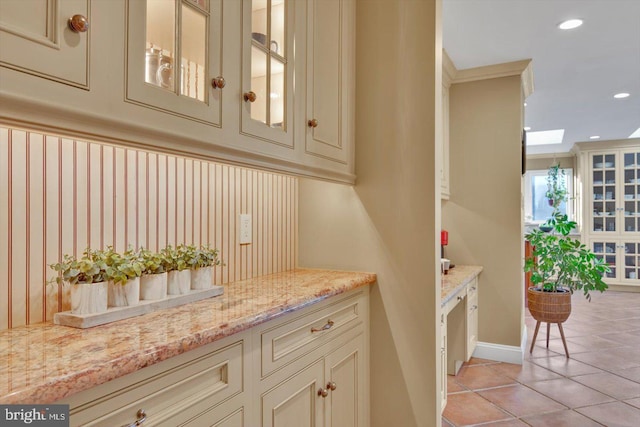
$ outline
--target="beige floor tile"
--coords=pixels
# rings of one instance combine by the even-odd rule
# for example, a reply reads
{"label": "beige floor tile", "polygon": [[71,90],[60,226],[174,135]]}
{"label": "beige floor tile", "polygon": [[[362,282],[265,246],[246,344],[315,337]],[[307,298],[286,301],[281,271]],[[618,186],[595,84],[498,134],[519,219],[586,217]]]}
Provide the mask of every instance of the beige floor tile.
{"label": "beige floor tile", "polygon": [[517,417],[566,409],[566,407],[545,396],[522,385],[515,385],[496,388],[479,392],[480,395],[500,408]]}
{"label": "beige floor tile", "polygon": [[602,425],[578,413],[571,410],[566,410],[558,412],[523,417],[523,421],[532,427],[601,427]]}
{"label": "beige floor tile", "polygon": [[450,393],[455,393],[463,391],[468,391],[468,389],[459,384],[455,379],[456,377],[452,375],[447,375],[447,392]]}
{"label": "beige floor tile", "polygon": [[522,365],[517,364],[501,363],[496,365],[492,365],[490,368],[501,374],[514,379],[518,382],[524,384],[532,382],[539,381],[562,378],[562,376],[529,361],[525,360]]}
{"label": "beige floor tile", "polygon": [[446,419],[455,426],[464,426],[510,419],[512,417],[483,398],[476,393],[470,392],[453,394],[448,396],[447,405],[443,414]]}
{"label": "beige floor tile", "polygon": [[515,380],[504,375],[499,374],[490,367],[493,365],[470,365],[462,367],[455,379],[461,385],[471,390],[476,390],[489,388],[506,385],[515,384]]}
{"label": "beige floor tile", "polygon": [[634,398],[636,399],[631,399],[625,400],[625,404],[626,403],[640,409],[640,398]]}
{"label": "beige floor tile", "polygon": [[615,399],[567,378],[531,383],[529,386],[540,393],[570,408],[575,408],[614,401]]}
{"label": "beige floor tile", "polygon": [[603,370],[609,370],[613,368],[618,369],[627,369],[640,366],[640,364],[636,358],[630,354],[625,357],[626,350],[621,352],[617,349],[605,349],[572,355],[573,359],[584,363],[593,367],[599,368]]}
{"label": "beige floor tile", "polygon": [[542,367],[550,370],[558,374],[569,377],[579,375],[604,372],[602,370],[579,361],[574,358],[567,358],[564,356],[555,356],[553,357],[532,359],[532,362]]}
{"label": "beige floor tile", "polygon": [[572,377],[572,380],[576,381],[591,388],[613,397],[619,400],[640,397],[640,383],[635,382],[610,373],[602,373],[598,374],[594,374]]}
{"label": "beige floor tile", "polygon": [[577,412],[581,413],[586,416],[609,427],[638,427],[640,424],[640,409],[622,402],[614,402],[612,403],[607,403],[577,409]]}
{"label": "beige floor tile", "polygon": [[636,368],[624,369],[616,369],[610,371],[614,373],[627,379],[640,383],[640,367],[634,367]]}

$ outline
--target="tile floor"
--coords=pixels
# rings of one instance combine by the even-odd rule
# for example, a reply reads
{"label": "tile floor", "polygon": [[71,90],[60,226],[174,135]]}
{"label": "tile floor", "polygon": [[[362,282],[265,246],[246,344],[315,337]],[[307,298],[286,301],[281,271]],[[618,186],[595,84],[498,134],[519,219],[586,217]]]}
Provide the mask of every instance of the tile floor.
{"label": "tile floor", "polygon": [[523,366],[473,358],[464,365],[457,376],[448,376],[448,402],[443,415],[442,426],[550,426],[587,427],[596,426],[619,427],[640,427],[640,294],[608,291],[602,294],[593,295],[591,304],[580,294],[573,294],[571,317],[563,325],[571,359],[566,359],[557,325],[551,325],[548,350],[546,346],[546,324],[542,325],[532,354],[528,353],[536,322],[527,313],[525,319],[529,341]]}

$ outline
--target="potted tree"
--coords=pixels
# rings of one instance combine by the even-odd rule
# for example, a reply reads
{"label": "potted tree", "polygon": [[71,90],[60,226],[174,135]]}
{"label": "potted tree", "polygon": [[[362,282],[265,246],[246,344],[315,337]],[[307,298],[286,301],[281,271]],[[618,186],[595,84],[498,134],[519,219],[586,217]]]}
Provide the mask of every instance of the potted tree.
{"label": "potted tree", "polygon": [[79,259],[71,255],[65,254],[61,262],[49,265],[51,268],[59,273],[53,280],[59,284],[69,285],[71,294],[71,313],[76,314],[85,314],[100,313],[107,310],[108,268],[104,251],[93,251],[88,247]]}
{"label": "potted tree", "polygon": [[554,323],[558,324],[567,357],[569,356],[561,323],[567,320],[571,312],[571,296],[574,291],[582,291],[587,299],[591,300],[591,291],[604,291],[608,287],[603,280],[603,275],[609,271],[609,267],[580,241],[569,236],[570,232],[577,226],[576,222],[568,220],[567,215],[560,213],[556,207],[551,218],[545,223],[553,230],[548,234],[536,228],[524,237],[533,245],[532,255],[525,259],[524,272],[531,272],[531,282],[536,286],[528,287],[527,294],[529,311],[537,323],[530,352],[532,352],[541,322]]}

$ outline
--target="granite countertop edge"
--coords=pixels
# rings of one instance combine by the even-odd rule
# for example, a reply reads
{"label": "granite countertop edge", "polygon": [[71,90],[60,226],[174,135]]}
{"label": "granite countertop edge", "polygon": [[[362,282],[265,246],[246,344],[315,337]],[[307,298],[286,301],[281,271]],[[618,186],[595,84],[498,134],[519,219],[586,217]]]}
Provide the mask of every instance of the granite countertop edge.
{"label": "granite countertop edge", "polygon": [[[460,292],[463,288],[483,271],[483,266],[459,265],[449,271],[449,274],[442,276],[442,284],[441,307],[448,303],[452,298]],[[453,283],[453,288],[451,284],[451,283]]]}
{"label": "granite countertop edge", "polygon": [[[268,297],[273,298],[278,291],[272,285],[280,280],[287,282],[286,286],[297,288],[298,294],[292,297],[283,295],[270,304],[261,306],[229,322],[212,323],[203,328],[165,342],[142,344],[138,350],[124,352],[114,357],[100,356],[99,352],[88,357],[96,357],[95,363],[84,362],[92,366],[76,370],[70,369],[63,373],[33,381],[41,372],[35,372],[33,378],[27,371],[27,385],[13,390],[7,390],[5,375],[0,374],[0,404],[42,404],[51,403],[131,373],[143,368],[248,329],[252,327],[357,288],[375,283],[378,278],[373,273],[310,269],[296,269],[285,272],[268,275],[224,285],[226,294],[208,299],[88,329],[79,329],[55,325],[49,322],[0,331],[0,344],[29,342],[28,335],[44,336],[53,329],[59,335],[65,335],[61,328],[68,330],[68,336],[77,335],[81,337],[95,333],[94,340],[102,331],[108,338],[116,324],[121,328],[128,323],[137,323],[147,316],[165,312],[167,318],[176,310],[186,311],[193,310],[214,310],[215,306],[230,301],[233,296],[227,294],[236,289],[250,289],[252,299],[260,299],[260,288],[264,285],[264,293],[274,293]],[[12,349],[0,350],[0,362],[6,366],[14,359]],[[45,369],[38,365],[37,371]]]}

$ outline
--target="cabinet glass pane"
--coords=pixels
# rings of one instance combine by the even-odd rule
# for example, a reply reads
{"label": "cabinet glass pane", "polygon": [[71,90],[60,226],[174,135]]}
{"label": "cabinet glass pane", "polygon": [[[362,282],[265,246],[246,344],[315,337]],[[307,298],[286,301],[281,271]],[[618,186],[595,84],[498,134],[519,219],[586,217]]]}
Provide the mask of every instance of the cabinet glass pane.
{"label": "cabinet glass pane", "polygon": [[286,53],[285,22],[285,0],[272,0],[271,19],[271,31],[270,44],[269,46],[272,52],[281,56],[286,57]]}
{"label": "cabinet glass pane", "polygon": [[268,4],[267,0],[253,0],[252,5],[251,25],[252,39],[257,43],[265,47],[266,45],[268,31],[267,26],[268,8]]}
{"label": "cabinet glass pane", "polygon": [[256,46],[252,46],[251,65],[251,86],[252,90],[256,95],[256,100],[250,104],[251,114],[251,118],[260,122],[267,123],[267,54],[258,47]]}
{"label": "cabinet glass pane", "polygon": [[271,79],[270,96],[270,101],[271,105],[270,112],[270,121],[271,127],[275,127],[282,128],[284,124],[284,114],[285,110],[284,106],[285,92],[284,90],[285,86],[285,68],[283,63],[279,60],[275,58],[272,58],[271,63],[271,71],[272,75]]}
{"label": "cabinet glass pane", "polygon": [[598,259],[602,259],[609,266],[611,270],[609,273],[606,273],[605,277],[610,278],[615,278],[616,274],[616,242],[608,242],[598,241],[596,242],[592,242],[592,250]]}
{"label": "cabinet glass pane", "polygon": [[625,261],[625,265],[624,278],[632,280],[636,279],[640,279],[640,243],[624,243],[624,250],[625,254],[624,257]]}
{"label": "cabinet glass pane", "polygon": [[182,4],[181,39],[181,75],[180,94],[205,102],[205,77],[207,74],[206,65],[207,61],[206,46],[206,38],[207,17],[200,11],[188,6]]}
{"label": "cabinet glass pane", "polygon": [[147,0],[145,68],[145,82],[174,92],[174,66],[173,62],[175,55],[175,0]]}

